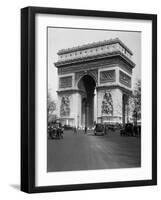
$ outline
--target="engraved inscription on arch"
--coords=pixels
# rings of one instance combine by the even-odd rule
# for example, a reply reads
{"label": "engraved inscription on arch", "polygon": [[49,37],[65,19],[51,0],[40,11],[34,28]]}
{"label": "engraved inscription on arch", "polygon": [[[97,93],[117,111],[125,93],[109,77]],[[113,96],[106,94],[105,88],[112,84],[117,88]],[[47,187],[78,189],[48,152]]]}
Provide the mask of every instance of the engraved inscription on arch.
{"label": "engraved inscription on arch", "polygon": [[72,76],[67,76],[65,77],[60,77],[59,80],[59,88],[68,88],[72,87]]}
{"label": "engraved inscription on arch", "polygon": [[108,70],[106,71],[101,71],[100,74],[100,83],[104,83],[113,82],[117,79],[116,78],[115,70]]}

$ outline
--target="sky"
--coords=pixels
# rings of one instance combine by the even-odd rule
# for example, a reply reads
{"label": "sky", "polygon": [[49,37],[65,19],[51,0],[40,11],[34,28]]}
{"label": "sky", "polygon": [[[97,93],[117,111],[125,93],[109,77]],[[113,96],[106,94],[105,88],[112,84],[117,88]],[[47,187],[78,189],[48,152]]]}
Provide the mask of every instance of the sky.
{"label": "sky", "polygon": [[118,37],[133,53],[132,60],[136,65],[134,69],[133,70],[133,87],[137,80],[141,78],[141,32],[121,31],[103,30],[99,30],[89,29],[91,30],[83,29],[64,28],[48,27],[48,80],[48,88],[50,92],[53,99],[56,100],[57,98],[57,94],[56,92],[58,88],[58,80],[57,69],[54,64],[54,63],[58,61],[58,57],[57,52],[61,49],[69,48],[90,43],[106,40],[113,39]]}

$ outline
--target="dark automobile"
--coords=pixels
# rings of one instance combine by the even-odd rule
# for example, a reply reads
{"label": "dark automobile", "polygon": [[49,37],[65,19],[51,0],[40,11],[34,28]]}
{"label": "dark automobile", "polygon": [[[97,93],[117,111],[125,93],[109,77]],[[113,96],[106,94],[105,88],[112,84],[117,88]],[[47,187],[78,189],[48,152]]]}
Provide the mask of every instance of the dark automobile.
{"label": "dark automobile", "polygon": [[62,139],[63,137],[63,130],[64,130],[61,125],[61,123],[54,122],[49,124],[48,125],[48,138],[51,139]]}
{"label": "dark automobile", "polygon": [[102,124],[96,124],[94,130],[94,135],[100,135],[98,136],[105,135],[105,126]]}
{"label": "dark automobile", "polygon": [[134,125],[133,132],[134,130],[134,136],[137,136],[135,137],[140,136],[141,136],[141,125]]}
{"label": "dark automobile", "polygon": [[120,135],[123,136],[134,136],[133,124],[132,123],[129,123],[125,124],[125,125],[120,131]]}

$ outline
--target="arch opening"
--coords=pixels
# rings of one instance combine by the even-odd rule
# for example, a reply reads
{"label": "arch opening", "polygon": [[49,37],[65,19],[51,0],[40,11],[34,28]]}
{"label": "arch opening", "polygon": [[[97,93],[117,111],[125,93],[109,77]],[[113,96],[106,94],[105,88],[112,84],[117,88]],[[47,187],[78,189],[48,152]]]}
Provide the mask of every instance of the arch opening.
{"label": "arch opening", "polygon": [[80,115],[81,123],[81,127],[83,127],[92,128],[94,124],[94,109],[96,101],[95,92],[96,87],[96,83],[93,77],[89,75],[85,75],[79,80],[78,84],[78,88],[80,92],[81,96],[81,117]]}

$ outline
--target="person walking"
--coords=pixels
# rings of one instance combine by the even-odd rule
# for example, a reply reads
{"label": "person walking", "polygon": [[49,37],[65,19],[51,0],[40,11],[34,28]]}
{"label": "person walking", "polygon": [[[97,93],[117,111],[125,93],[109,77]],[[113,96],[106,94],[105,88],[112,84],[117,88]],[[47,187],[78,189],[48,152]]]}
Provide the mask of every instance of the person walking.
{"label": "person walking", "polygon": [[108,135],[108,126],[106,124],[104,128],[105,134],[106,135]]}
{"label": "person walking", "polygon": [[74,134],[77,135],[77,130],[75,126],[74,129]]}
{"label": "person walking", "polygon": [[85,125],[85,134],[87,134],[87,127]]}

